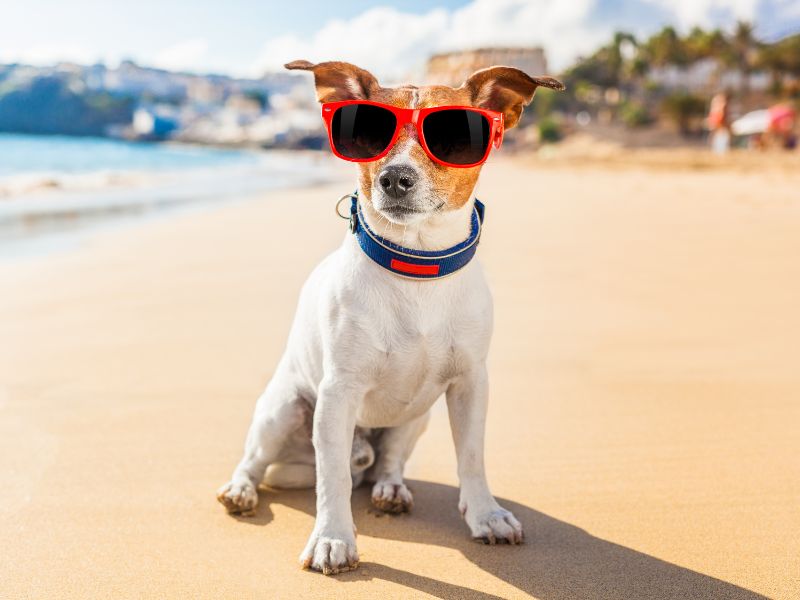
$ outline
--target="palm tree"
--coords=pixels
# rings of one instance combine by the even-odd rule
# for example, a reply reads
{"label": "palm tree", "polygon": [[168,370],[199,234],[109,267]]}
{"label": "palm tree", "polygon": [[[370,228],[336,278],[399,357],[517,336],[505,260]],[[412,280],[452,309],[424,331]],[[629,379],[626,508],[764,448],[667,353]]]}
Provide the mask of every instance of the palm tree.
{"label": "palm tree", "polygon": [[732,37],[732,45],[733,57],[737,67],[743,75],[742,93],[746,96],[749,91],[749,80],[755,61],[757,52],[760,44],[755,36],[755,28],[753,24],[745,21],[738,21]]}
{"label": "palm tree", "polygon": [[716,58],[728,63],[726,55],[730,55],[730,45],[724,33],[718,29],[707,31],[695,26],[684,40],[684,44],[688,58],[691,62],[707,58]]}
{"label": "palm tree", "polygon": [[783,80],[787,73],[800,78],[800,33],[785,38],[773,44],[765,44],[760,48],[756,62],[756,67],[768,70],[772,75],[773,87],[773,93],[780,95],[783,85]]}
{"label": "palm tree", "polygon": [[650,63],[657,66],[674,65],[685,65],[690,61],[683,41],[673,27],[667,26],[648,39],[644,46],[645,52]]}

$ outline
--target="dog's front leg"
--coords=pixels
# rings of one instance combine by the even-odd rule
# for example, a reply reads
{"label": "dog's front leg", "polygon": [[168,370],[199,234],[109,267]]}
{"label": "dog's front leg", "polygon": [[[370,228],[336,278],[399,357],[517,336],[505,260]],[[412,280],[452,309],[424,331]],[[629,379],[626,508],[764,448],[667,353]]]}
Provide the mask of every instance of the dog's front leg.
{"label": "dog's front leg", "polygon": [[488,378],[485,365],[481,365],[462,376],[450,385],[446,393],[449,416],[456,450],[460,488],[459,510],[470,528],[472,536],[492,544],[499,540],[514,544],[523,542],[523,533],[521,525],[511,512],[500,507],[490,492],[486,478],[484,463],[484,437],[488,398]]}
{"label": "dog's front leg", "polygon": [[358,560],[351,506],[352,482],[350,464],[352,444],[355,427],[355,411],[357,400],[362,391],[335,378],[321,381],[314,413],[312,438],[316,456],[317,484],[317,514],[314,529],[300,558],[303,567],[320,571],[327,575],[357,568]]}

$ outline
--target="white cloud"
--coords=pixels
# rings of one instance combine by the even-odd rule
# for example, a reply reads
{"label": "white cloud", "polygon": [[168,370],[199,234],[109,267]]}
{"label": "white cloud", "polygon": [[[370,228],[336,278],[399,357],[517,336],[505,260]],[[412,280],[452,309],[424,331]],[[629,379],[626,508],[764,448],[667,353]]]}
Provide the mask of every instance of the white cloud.
{"label": "white cloud", "polygon": [[[265,70],[282,70],[283,63],[300,58],[317,61],[338,59],[356,63],[391,81],[417,79],[429,55],[436,52],[492,45],[529,46],[541,45],[546,49],[551,73],[555,74],[571,64],[576,57],[591,53],[619,27],[644,36],[670,22],[685,30],[695,24],[729,27],[734,19],[756,20],[765,33],[788,33],[800,17],[800,0],[618,0],[612,3],[605,0],[472,0],[457,9],[432,8],[420,14],[405,11],[400,0],[382,0],[398,7],[373,7],[352,18],[331,20],[309,35],[287,32],[263,45],[257,61],[248,65],[249,38],[241,40],[243,50],[229,51],[213,32],[199,28],[195,37],[177,41],[157,52],[111,45],[91,46],[90,36],[66,30],[68,37],[61,40],[42,34],[40,42],[9,41],[9,22],[0,21],[0,29],[6,28],[0,40],[0,63],[15,62],[44,65],[62,61],[90,63],[100,60],[112,63],[128,56],[141,63],[169,69],[202,72],[225,72],[246,76],[258,76]],[[93,24],[97,29],[110,28],[112,24]],[[135,27],[134,23],[115,23],[114,26]]]}
{"label": "white cloud", "polygon": [[777,0],[775,10],[779,14],[784,18],[793,18],[800,17],[800,2],[797,0]]}
{"label": "white cloud", "polygon": [[256,65],[256,71],[281,69],[284,63],[301,58],[316,62],[331,60],[341,60],[363,65],[377,73],[390,76],[402,74],[417,63],[425,60],[449,24],[449,16],[445,10],[435,10],[422,15],[407,14],[390,7],[376,7],[368,10],[349,20],[334,20],[327,23],[309,39],[290,33],[271,40],[266,44]]}
{"label": "white cloud", "polygon": [[[602,8],[603,0],[474,0],[455,10],[434,9],[422,14],[414,14],[390,7],[371,8],[351,19],[330,21],[309,37],[289,32],[267,43],[248,74],[257,75],[266,70],[281,70],[284,63],[296,59],[306,59],[311,61],[342,60],[355,63],[389,80],[416,78],[431,53],[490,45],[525,46],[544,46],[551,72],[556,73],[567,67],[579,56],[588,54],[607,41],[615,29],[626,29],[642,35],[652,32],[670,22],[685,30],[694,25],[729,27],[735,19],[754,21],[766,9],[778,20],[800,14],[800,0],[629,0],[630,5],[639,3],[652,6],[651,18],[630,16],[625,13],[625,2],[618,9],[618,18],[599,18],[595,9]],[[658,16],[669,15],[663,23],[658,22]]]}
{"label": "white cloud", "polygon": [[440,49],[456,49],[489,45],[531,46],[540,45],[546,48],[550,65],[556,70],[564,68],[578,55],[587,53],[595,49],[598,44],[605,40],[608,31],[590,22],[589,17],[595,5],[595,0],[572,0],[559,2],[550,0],[476,0],[453,13],[450,25],[443,33],[443,42]]}
{"label": "white cloud", "polygon": [[675,16],[680,27],[687,28],[695,25],[708,26],[716,24],[714,15],[728,15],[741,20],[753,21],[756,17],[759,4],[761,0],[645,0],[645,1],[659,6]]}
{"label": "white cloud", "polygon": [[309,38],[290,33],[270,40],[264,47],[253,71],[278,70],[288,61],[301,58],[315,62],[338,59],[358,64],[384,77],[401,78],[422,65],[430,54],[440,51],[490,45],[532,46],[540,45],[546,48],[553,72],[568,65],[577,55],[592,51],[611,32],[588,22],[596,0],[474,0],[463,7],[452,11],[438,9],[422,14],[412,14],[388,7],[372,8],[351,19],[330,21]]}
{"label": "white cloud", "polygon": [[208,42],[202,38],[195,38],[182,41],[171,45],[163,49],[153,56],[152,60],[146,62],[153,66],[169,70],[180,71],[202,71],[208,67]]}

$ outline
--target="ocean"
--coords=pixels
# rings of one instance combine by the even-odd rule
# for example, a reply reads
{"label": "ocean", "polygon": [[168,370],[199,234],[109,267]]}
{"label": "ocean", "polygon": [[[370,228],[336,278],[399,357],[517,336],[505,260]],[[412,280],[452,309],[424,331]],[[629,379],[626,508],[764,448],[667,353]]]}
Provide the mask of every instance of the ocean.
{"label": "ocean", "polygon": [[225,149],[164,143],[130,142],[110,139],[0,134],[0,257],[19,252],[21,243],[40,242],[43,237],[52,240],[65,235],[161,214],[168,210],[206,207],[215,203],[244,199],[268,190],[325,181],[331,179],[330,160],[324,153]]}
{"label": "ocean", "polygon": [[234,164],[254,161],[253,153],[242,151],[141,142],[130,142],[99,138],[87,138],[60,136],[41,136],[10,134],[0,134],[0,181],[13,175],[74,176],[105,172],[142,171],[164,171],[191,168],[213,167],[222,164]]}

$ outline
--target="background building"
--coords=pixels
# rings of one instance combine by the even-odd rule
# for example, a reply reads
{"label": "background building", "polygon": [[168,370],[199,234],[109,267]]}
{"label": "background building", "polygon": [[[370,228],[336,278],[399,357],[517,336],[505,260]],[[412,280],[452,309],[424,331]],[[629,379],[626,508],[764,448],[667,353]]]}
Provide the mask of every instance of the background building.
{"label": "background building", "polygon": [[531,75],[542,75],[547,73],[547,63],[544,50],[539,47],[524,48],[500,47],[495,47],[436,54],[428,60],[426,78],[428,83],[445,85],[458,86],[470,75],[477,70],[496,65],[502,65],[515,67]]}

